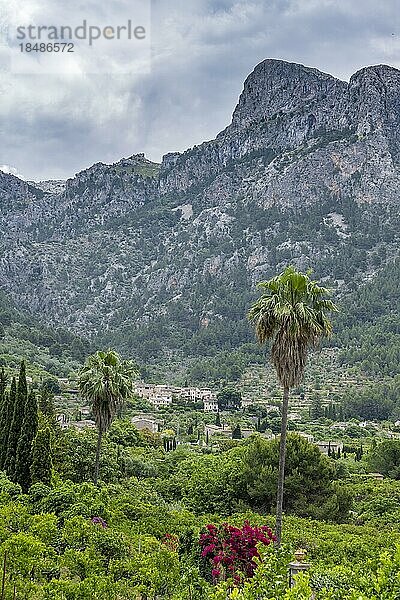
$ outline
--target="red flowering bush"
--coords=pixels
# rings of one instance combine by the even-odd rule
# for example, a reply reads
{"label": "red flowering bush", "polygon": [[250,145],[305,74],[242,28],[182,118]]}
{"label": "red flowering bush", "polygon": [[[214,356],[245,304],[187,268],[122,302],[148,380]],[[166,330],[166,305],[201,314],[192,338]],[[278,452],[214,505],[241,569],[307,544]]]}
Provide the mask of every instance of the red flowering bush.
{"label": "red flowering bush", "polygon": [[199,542],[202,548],[202,557],[209,560],[212,566],[212,574],[214,581],[232,577],[235,584],[239,584],[246,578],[251,578],[254,574],[257,564],[255,559],[260,557],[257,545],[262,544],[266,546],[276,539],[270,528],[265,526],[253,527],[246,521],[241,529],[224,523],[218,527],[212,524],[206,525],[206,532],[202,533]]}

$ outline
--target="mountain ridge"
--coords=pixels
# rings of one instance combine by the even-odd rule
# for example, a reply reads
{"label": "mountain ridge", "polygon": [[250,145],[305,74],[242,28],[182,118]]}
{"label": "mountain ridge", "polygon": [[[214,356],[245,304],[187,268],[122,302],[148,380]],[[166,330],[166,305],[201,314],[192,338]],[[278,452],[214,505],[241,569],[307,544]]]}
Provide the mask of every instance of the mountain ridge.
{"label": "mountain ridge", "polygon": [[[385,66],[366,67],[354,74],[348,83],[314,69],[283,61],[268,60],[258,64],[246,80],[230,124],[213,139],[180,153],[168,153],[159,165],[138,154],[109,165],[97,163],[68,179],[59,194],[46,182],[36,185],[0,172],[0,269],[3,289],[16,304],[52,325],[59,324],[103,343],[114,343],[124,350],[153,357],[170,351],[187,352],[204,337],[204,351],[211,351],[211,345],[225,349],[249,342],[249,331],[244,318],[256,281],[270,276],[290,262],[301,268],[313,267],[317,275],[326,278],[342,294],[360,284],[364,275],[373,276],[398,256],[399,238],[398,230],[400,170],[398,160],[400,149],[400,70]],[[228,343],[230,327],[234,341]]]}

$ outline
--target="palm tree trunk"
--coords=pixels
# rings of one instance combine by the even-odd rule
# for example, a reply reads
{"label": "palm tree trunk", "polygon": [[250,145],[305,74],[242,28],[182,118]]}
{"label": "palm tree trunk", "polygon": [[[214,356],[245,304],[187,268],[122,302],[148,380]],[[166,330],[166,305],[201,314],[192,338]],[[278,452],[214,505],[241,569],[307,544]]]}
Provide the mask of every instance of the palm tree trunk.
{"label": "palm tree trunk", "polygon": [[98,483],[99,471],[100,455],[102,440],[102,435],[103,435],[102,431],[98,428],[98,434],[96,452],[95,462],[94,479],[94,484],[97,485]]}
{"label": "palm tree trunk", "polygon": [[289,388],[285,387],[283,391],[282,417],[280,442],[279,465],[276,513],[276,547],[280,548],[282,533],[282,519],[283,505],[284,489],[285,469],[286,447],[288,413],[289,395]]}

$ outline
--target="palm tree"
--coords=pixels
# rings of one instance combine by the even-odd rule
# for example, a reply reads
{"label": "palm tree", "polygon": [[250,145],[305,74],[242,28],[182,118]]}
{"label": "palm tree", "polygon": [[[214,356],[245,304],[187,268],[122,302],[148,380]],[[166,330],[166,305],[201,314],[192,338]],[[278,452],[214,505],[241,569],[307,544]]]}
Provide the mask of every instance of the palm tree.
{"label": "palm tree", "polygon": [[94,482],[97,486],[98,481],[100,454],[103,434],[107,432],[119,408],[123,403],[133,392],[134,381],[138,375],[137,369],[132,361],[122,361],[117,353],[111,350],[99,351],[88,357],[83,367],[79,373],[79,389],[82,396],[91,406],[95,419],[98,434],[94,474]]}
{"label": "palm tree", "polygon": [[337,310],[335,304],[328,299],[329,291],[310,278],[310,273],[302,273],[289,266],[279,275],[267,281],[259,283],[258,287],[262,290],[262,295],[252,306],[248,315],[250,322],[254,325],[257,338],[262,345],[271,340],[271,360],[283,389],[282,415],[276,514],[276,528],[277,546],[280,547],[282,532],[282,519],[286,448],[287,420],[290,389],[299,385],[303,378],[309,349],[316,346],[321,339],[331,334],[332,326],[327,314]]}

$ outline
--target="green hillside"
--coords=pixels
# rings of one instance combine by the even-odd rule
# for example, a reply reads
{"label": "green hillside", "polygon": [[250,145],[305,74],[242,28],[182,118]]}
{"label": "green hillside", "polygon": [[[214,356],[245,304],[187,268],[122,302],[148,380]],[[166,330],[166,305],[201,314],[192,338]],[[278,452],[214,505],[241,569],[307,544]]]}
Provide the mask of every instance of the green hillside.
{"label": "green hillside", "polygon": [[50,375],[62,377],[76,370],[90,349],[89,343],[64,329],[56,327],[52,328],[43,325],[30,316],[14,307],[4,293],[0,292],[0,364],[16,371],[22,358],[29,364],[30,375],[42,376]]}

